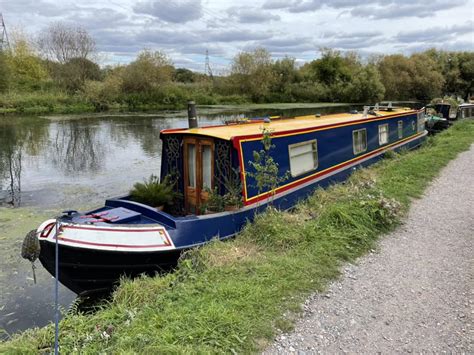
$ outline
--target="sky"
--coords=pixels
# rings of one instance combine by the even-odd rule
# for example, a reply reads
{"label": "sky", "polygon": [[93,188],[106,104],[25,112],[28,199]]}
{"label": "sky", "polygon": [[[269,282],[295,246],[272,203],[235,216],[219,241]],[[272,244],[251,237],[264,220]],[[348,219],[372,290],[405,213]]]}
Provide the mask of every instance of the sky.
{"label": "sky", "polygon": [[182,67],[197,71],[204,71],[206,51],[208,49],[210,65],[214,72],[224,74],[237,53],[263,47],[269,50],[275,60],[287,56],[295,58],[298,65],[319,58],[321,48],[328,47],[343,51],[356,51],[364,58],[378,54],[409,54],[434,47],[447,50],[463,50],[474,51],[474,0],[335,0],[331,1],[311,0],[96,0],[0,0],[0,9],[8,30],[20,29],[33,35],[38,33],[52,23],[58,21],[85,28],[96,40],[100,64],[124,64],[134,60],[138,52],[144,48],[163,51],[171,58],[176,67]]}

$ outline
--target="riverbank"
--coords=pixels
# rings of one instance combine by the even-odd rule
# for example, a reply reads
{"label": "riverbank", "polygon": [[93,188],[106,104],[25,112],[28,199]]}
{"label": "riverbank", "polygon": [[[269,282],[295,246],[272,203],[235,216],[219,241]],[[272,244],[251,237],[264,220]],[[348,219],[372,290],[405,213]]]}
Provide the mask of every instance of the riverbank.
{"label": "riverbank", "polygon": [[[444,166],[460,152],[468,149],[474,140],[474,121],[457,122],[452,128],[431,139],[420,150],[401,154],[390,154],[389,158],[369,169],[360,170],[345,184],[318,191],[291,213],[270,210],[262,214],[234,240],[227,242],[217,242],[189,253],[181,262],[179,269],[175,273],[160,277],[124,281],[114,294],[113,299],[93,315],[70,314],[60,324],[60,345],[63,352],[118,352],[137,351],[145,353],[163,352],[248,352],[264,348],[278,330],[290,330],[295,317],[300,311],[302,301],[311,292],[324,290],[330,280],[338,276],[340,265],[366,253],[374,247],[379,236],[395,228],[406,214],[413,198],[420,197],[426,187]],[[50,351],[53,345],[54,329],[49,327],[30,330],[0,344],[0,352],[27,352]]]}
{"label": "riverbank", "polygon": [[188,100],[195,100],[200,107],[207,108],[214,108],[222,111],[239,109],[247,111],[265,109],[291,109],[346,106],[350,104],[344,103],[265,103],[261,104],[251,103],[246,97],[228,96],[224,96],[213,99],[205,99],[198,95],[196,97],[191,95],[188,99],[184,97],[179,100],[172,100],[172,102],[158,102],[142,104],[143,103],[136,103],[132,104],[126,99],[99,108],[92,103],[80,94],[72,95],[61,91],[55,92],[49,92],[18,93],[13,92],[0,95],[0,114],[17,114],[36,115],[59,114],[70,114],[91,113],[95,112],[104,113],[135,112],[146,112],[164,110],[182,110],[186,109]]}

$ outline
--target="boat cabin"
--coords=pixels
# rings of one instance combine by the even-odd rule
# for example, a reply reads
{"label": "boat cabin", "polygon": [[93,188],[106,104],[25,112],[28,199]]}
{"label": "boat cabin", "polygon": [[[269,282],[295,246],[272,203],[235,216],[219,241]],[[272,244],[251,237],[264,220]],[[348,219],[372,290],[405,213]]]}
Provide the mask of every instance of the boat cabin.
{"label": "boat cabin", "polygon": [[465,103],[458,106],[457,114],[457,118],[459,119],[470,118],[474,118],[474,104],[472,103]]}
{"label": "boat cabin", "polygon": [[[171,174],[177,176],[177,188],[182,195],[181,215],[197,215],[204,214],[210,198],[214,195],[224,196],[237,189],[243,205],[246,206],[272,198],[311,183],[320,178],[327,177],[352,163],[360,163],[380,153],[384,150],[406,141],[424,132],[424,112],[405,108],[377,108],[360,112],[336,114],[326,116],[312,115],[289,118],[277,117],[222,125],[183,129],[168,129],[161,132],[163,143],[161,178]],[[278,165],[278,186],[274,189],[258,190],[253,168],[254,153],[263,150],[263,129],[271,133],[271,148],[269,153]]]}

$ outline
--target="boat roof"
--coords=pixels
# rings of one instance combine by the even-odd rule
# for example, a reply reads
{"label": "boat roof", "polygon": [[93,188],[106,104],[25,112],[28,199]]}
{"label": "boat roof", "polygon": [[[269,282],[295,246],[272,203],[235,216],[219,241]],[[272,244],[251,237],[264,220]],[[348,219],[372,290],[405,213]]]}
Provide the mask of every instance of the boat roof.
{"label": "boat roof", "polygon": [[289,118],[271,117],[269,122],[267,123],[261,119],[257,120],[249,120],[245,122],[233,123],[214,126],[210,126],[187,129],[166,129],[161,131],[162,134],[185,134],[206,136],[226,140],[230,140],[236,137],[262,135],[262,128],[264,127],[274,133],[302,130],[316,128],[324,126],[350,123],[354,121],[378,119],[385,117],[397,115],[409,112],[417,112],[410,108],[394,108],[390,111],[384,110],[379,110],[375,111],[375,115],[365,115],[361,112],[357,113],[340,113],[321,116],[313,115],[300,116]]}

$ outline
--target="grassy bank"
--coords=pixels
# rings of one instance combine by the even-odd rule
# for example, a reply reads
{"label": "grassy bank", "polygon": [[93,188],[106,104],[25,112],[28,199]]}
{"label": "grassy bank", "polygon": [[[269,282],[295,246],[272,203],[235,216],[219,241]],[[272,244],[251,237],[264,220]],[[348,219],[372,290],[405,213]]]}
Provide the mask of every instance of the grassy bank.
{"label": "grassy bank", "polygon": [[[61,321],[60,332],[61,351],[65,353],[76,352],[90,353],[105,352],[116,353],[251,352],[265,347],[277,331],[290,329],[304,299],[310,292],[323,290],[331,279],[338,275],[341,264],[351,261],[375,247],[378,238],[398,225],[408,210],[411,200],[420,196],[430,182],[448,162],[474,142],[474,121],[457,122],[452,128],[431,139],[420,150],[401,154],[390,154],[388,158],[369,169],[360,170],[352,176],[348,183],[317,191],[291,213],[270,210],[262,214],[235,239],[228,242],[216,242],[188,254],[182,261],[177,271],[164,277],[146,278],[122,282],[111,301],[93,315],[72,314]],[[0,344],[0,353],[32,353],[51,351],[54,337],[53,326],[31,330]]]}
{"label": "grassy bank", "polygon": [[165,91],[150,97],[142,95],[128,94],[119,96],[112,101],[91,100],[86,93],[69,94],[63,91],[45,91],[23,92],[11,92],[0,94],[0,114],[28,114],[69,113],[79,113],[105,111],[141,111],[175,109],[185,109],[187,100],[194,100],[199,104],[206,105],[225,104],[243,104],[249,102],[248,98],[238,95],[223,96],[214,94],[208,94],[199,92],[185,91],[171,92]]}

